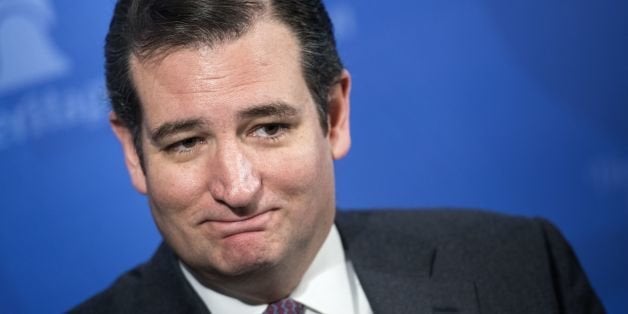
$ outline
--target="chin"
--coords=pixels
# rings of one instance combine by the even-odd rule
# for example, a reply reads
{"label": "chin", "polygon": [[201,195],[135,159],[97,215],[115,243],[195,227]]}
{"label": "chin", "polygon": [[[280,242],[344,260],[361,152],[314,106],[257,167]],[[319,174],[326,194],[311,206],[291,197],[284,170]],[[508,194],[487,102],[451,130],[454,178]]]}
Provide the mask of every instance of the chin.
{"label": "chin", "polygon": [[237,277],[244,276],[249,277],[255,274],[260,273],[264,273],[273,268],[277,264],[270,261],[262,259],[257,260],[249,261],[238,261],[230,265],[226,268],[222,272],[224,276]]}
{"label": "chin", "polygon": [[209,261],[206,265],[213,268],[220,274],[224,276],[234,277],[253,274],[266,271],[273,268],[279,263],[281,254],[274,254],[275,252],[267,247],[249,247],[245,249],[231,250],[223,251],[219,259],[213,262]]}

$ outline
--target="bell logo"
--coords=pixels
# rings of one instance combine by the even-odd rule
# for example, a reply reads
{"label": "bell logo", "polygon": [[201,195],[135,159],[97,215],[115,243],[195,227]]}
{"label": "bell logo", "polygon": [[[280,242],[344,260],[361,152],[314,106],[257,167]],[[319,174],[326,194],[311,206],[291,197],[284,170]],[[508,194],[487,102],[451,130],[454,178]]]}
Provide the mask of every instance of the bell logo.
{"label": "bell logo", "polygon": [[45,81],[65,74],[69,71],[70,65],[68,60],[55,46],[49,35],[49,29],[54,19],[55,15],[47,0],[8,0],[0,2],[0,94],[25,86]]}

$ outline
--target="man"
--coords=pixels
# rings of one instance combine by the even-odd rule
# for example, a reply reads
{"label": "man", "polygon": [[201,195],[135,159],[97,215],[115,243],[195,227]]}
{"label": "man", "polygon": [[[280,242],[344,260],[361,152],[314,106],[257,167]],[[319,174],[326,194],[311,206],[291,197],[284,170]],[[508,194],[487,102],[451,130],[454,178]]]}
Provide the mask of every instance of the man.
{"label": "man", "polygon": [[337,213],[335,209],[333,160],[342,158],[350,148],[349,113],[350,75],[342,66],[336,50],[329,17],[320,1],[170,0],[121,0],[117,4],[106,41],[107,84],[113,107],[110,123],[123,148],[125,159],[135,189],[148,196],[151,212],[164,240],[153,259],[119,278],[110,288],[76,308],[72,312],[185,313],[269,313],[278,312],[305,313],[593,313],[604,312],[572,252],[557,231],[546,222],[477,212],[404,212]]}

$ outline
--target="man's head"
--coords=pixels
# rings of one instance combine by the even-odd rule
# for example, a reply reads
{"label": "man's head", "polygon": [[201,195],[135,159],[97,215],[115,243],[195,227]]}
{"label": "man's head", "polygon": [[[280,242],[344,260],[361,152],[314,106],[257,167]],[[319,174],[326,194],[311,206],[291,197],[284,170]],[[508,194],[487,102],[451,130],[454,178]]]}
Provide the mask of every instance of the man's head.
{"label": "man's head", "polygon": [[[312,4],[295,1],[256,4],[250,1],[197,1],[189,8],[182,4],[194,1],[165,1],[173,4],[163,5],[151,0],[131,4],[119,3],[111,27],[118,32],[117,38],[109,33],[107,45],[107,79],[114,108],[111,120],[114,131],[122,143],[126,161],[134,186],[148,197],[154,219],[165,240],[199,279],[212,288],[247,301],[263,303],[284,297],[292,291],[311,262],[332,227],[335,209],[333,160],[343,157],[349,149],[349,102],[350,80],[348,73],[342,69],[335,51],[328,18],[321,4],[313,0]],[[134,15],[153,16],[122,26],[119,18],[141,10]],[[131,50],[114,49],[112,43],[122,37],[135,38],[133,44],[121,45]],[[327,37],[326,44],[304,44],[318,36]],[[323,35],[305,32],[299,36],[299,29],[314,29],[329,33]],[[222,29],[220,35],[203,30],[209,26]],[[165,33],[170,45],[158,44]],[[179,19],[187,21],[185,28],[178,23]],[[196,22],[196,28],[189,26],[187,22]]]}

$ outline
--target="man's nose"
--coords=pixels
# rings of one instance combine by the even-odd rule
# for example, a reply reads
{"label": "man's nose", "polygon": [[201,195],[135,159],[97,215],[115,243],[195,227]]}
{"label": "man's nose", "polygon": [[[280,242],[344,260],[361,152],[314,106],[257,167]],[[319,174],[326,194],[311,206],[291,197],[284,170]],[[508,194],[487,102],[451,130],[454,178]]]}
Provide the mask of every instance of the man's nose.
{"label": "man's nose", "polygon": [[255,170],[251,162],[237,144],[228,144],[224,145],[220,145],[214,155],[209,170],[210,174],[210,191],[213,197],[217,202],[222,203],[238,213],[239,214],[246,214],[256,204],[258,195],[261,189],[261,180],[258,173]]}

